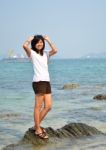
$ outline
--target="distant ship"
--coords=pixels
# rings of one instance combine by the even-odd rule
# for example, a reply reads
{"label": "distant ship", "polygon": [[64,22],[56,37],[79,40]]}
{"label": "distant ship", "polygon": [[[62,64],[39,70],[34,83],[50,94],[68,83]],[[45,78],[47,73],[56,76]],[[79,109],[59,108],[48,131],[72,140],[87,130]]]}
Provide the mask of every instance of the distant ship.
{"label": "distant ship", "polygon": [[1,60],[9,60],[7,61],[16,60],[28,60],[28,57],[23,55],[24,54],[19,55],[15,54],[15,51],[13,50],[8,50],[7,54],[8,55]]}

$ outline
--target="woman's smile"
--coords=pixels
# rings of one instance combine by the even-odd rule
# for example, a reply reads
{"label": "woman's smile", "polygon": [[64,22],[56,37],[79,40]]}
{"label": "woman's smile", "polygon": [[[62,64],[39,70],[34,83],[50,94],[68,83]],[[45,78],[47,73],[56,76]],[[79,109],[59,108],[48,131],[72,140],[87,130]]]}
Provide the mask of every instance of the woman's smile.
{"label": "woman's smile", "polygon": [[40,41],[34,46],[39,50],[41,50],[43,47],[43,41],[42,40],[38,40]]}

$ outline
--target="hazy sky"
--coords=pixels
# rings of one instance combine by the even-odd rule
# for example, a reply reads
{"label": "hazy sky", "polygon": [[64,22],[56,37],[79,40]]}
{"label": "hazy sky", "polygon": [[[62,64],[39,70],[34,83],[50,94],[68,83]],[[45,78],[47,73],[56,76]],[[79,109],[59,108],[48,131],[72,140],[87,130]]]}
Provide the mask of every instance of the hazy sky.
{"label": "hazy sky", "polygon": [[[106,37],[106,0],[0,0],[0,56],[6,55],[7,51],[11,49],[15,50],[17,54],[25,53],[23,49],[22,50],[22,45],[26,38],[32,35],[39,34],[48,35],[58,48],[58,53],[56,57],[63,58],[68,58],[79,57],[88,53],[92,53],[93,52],[97,53],[106,51],[106,41],[105,43]],[[49,49],[48,45],[46,48]]]}

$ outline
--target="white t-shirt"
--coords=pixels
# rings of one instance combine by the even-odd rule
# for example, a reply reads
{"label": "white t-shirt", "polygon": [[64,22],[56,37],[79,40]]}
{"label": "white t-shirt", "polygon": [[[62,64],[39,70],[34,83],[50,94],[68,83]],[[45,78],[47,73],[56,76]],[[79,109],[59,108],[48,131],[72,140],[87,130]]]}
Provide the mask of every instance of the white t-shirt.
{"label": "white t-shirt", "polygon": [[31,51],[31,55],[30,56],[33,66],[34,74],[32,82],[33,80],[33,82],[44,81],[50,81],[50,78],[48,70],[48,62],[49,56],[47,51],[44,51],[43,56],[42,56],[36,52],[32,50]]}

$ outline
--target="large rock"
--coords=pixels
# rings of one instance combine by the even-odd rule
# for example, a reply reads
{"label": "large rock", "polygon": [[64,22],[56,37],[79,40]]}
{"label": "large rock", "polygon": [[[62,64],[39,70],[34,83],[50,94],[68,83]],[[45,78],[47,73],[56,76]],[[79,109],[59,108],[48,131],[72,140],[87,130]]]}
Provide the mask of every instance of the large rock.
{"label": "large rock", "polygon": [[81,85],[77,84],[71,83],[73,84],[66,84],[61,88],[64,89],[74,89],[79,87]]}
{"label": "large rock", "polygon": [[99,94],[95,96],[94,95],[93,99],[102,100],[106,100],[106,95]]}
{"label": "large rock", "polygon": [[50,127],[46,128],[47,133],[49,137],[49,140],[44,140],[40,139],[35,135],[33,131],[30,130],[26,131],[26,132],[22,140],[17,144],[13,144],[9,145],[2,150],[15,150],[19,149],[18,150],[25,146],[28,147],[27,143],[28,144],[29,142],[29,146],[30,148],[30,144],[34,145],[34,147],[36,147],[40,145],[44,145],[50,143],[55,143],[56,141],[60,141],[61,139],[68,138],[76,138],[84,136],[88,136],[96,134],[103,134],[103,133],[95,128],[82,123],[71,123],[67,125],[66,125],[63,127],[59,129],[55,130],[54,129]]}

